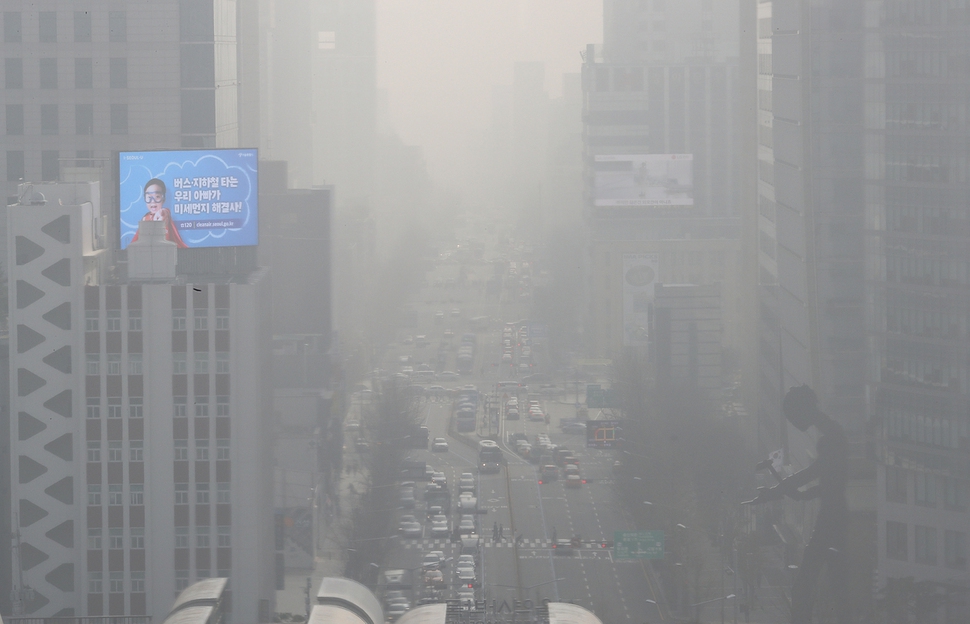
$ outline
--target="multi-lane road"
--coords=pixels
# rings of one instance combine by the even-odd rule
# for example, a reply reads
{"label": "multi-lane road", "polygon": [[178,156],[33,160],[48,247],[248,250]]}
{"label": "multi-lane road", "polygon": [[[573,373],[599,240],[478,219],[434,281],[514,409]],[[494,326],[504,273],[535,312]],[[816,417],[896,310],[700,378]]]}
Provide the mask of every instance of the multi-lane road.
{"label": "multi-lane road", "polygon": [[[639,560],[615,560],[611,547],[614,531],[633,529],[625,518],[612,482],[613,451],[585,448],[585,436],[560,433],[559,421],[577,415],[572,396],[546,396],[540,399],[550,422],[502,419],[496,424],[505,462],[498,474],[478,474],[477,432],[457,435],[449,424],[453,408],[450,398],[426,399],[422,405],[423,418],[433,437],[447,438],[449,451],[411,450],[409,458],[427,462],[444,473],[452,493],[451,527],[460,520],[456,507],[460,474],[471,471],[476,477],[477,499],[486,513],[477,515],[482,545],[477,567],[476,599],[510,603],[517,600],[538,601],[545,598],[573,602],[592,610],[606,623],[662,621],[668,616],[648,566]],[[509,365],[501,365],[503,322],[524,318],[523,306],[486,299],[481,288],[443,287],[455,265],[444,265],[429,275],[428,285],[415,300],[419,325],[404,332],[427,336],[431,344],[422,348],[400,344],[388,350],[388,371],[402,354],[412,355],[413,361],[434,363],[438,345],[450,341],[443,336],[446,328],[456,333],[454,344],[469,327],[461,320],[481,315],[500,320],[478,331],[474,373],[459,380],[434,382],[448,388],[474,384],[480,391],[504,400],[505,391],[495,392],[495,382],[511,378]],[[553,443],[570,448],[578,459],[585,485],[566,489],[564,479],[540,483],[538,467],[515,454],[510,435],[524,432],[532,442],[539,432],[546,433]],[[413,570],[413,600],[422,595],[420,567],[422,558],[428,551],[441,550],[450,561],[444,566],[444,597],[454,597],[460,584],[453,570],[462,546],[448,538],[431,538],[428,523],[422,538],[398,538],[383,568]],[[424,521],[423,484],[418,482],[416,510],[401,510]],[[561,540],[578,536],[582,545],[575,549],[553,548],[554,538]],[[500,524],[504,538],[493,539],[493,528]],[[437,309],[445,312],[445,322],[434,319]],[[446,367],[454,371],[453,351],[446,348],[452,359]],[[491,268],[483,264],[478,270],[483,274]],[[451,309],[460,308],[460,315],[452,316]],[[542,354],[537,359],[541,371]]]}

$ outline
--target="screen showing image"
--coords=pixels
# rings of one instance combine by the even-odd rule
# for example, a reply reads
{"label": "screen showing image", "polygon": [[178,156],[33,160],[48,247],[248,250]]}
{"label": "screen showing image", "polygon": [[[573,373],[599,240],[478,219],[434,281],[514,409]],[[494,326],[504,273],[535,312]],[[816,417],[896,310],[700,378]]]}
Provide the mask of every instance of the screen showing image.
{"label": "screen showing image", "polygon": [[643,155],[600,155],[594,157],[594,197],[596,206],[690,206],[694,204],[693,193],[692,154],[647,154]]}
{"label": "screen showing image", "polygon": [[210,150],[119,152],[120,246],[124,250],[137,236],[139,222],[143,220],[163,221],[166,225],[166,239],[175,243],[181,248],[195,248],[257,245],[258,241],[258,154],[256,149],[220,149]]}

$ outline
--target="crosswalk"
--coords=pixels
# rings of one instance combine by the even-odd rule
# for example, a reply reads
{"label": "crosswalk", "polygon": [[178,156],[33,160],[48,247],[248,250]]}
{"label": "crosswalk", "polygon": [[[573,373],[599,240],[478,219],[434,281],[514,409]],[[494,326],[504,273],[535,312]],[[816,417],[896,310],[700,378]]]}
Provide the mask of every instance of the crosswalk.
{"label": "crosswalk", "polygon": [[[460,545],[447,539],[402,539],[399,544],[405,549],[434,550],[444,550],[452,547],[456,547]],[[552,549],[553,540],[545,539],[521,539],[518,544],[519,549]],[[511,548],[515,546],[514,540],[506,540],[496,541],[486,540],[481,544],[485,548]],[[597,543],[585,543],[576,548],[603,550],[607,550]]]}

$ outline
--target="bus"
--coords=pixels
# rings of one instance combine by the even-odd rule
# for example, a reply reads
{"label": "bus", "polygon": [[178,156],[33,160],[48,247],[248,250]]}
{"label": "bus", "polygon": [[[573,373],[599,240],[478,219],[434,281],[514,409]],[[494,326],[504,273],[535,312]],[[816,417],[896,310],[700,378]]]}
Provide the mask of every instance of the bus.
{"label": "bus", "polygon": [[496,473],[500,471],[500,466],[505,462],[505,458],[503,452],[496,444],[490,445],[486,445],[480,444],[479,451],[479,473]]}

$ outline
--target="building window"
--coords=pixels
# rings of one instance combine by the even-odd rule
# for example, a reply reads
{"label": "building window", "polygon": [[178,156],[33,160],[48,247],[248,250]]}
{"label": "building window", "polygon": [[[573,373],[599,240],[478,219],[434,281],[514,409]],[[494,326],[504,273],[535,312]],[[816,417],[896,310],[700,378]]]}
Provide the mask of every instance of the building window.
{"label": "building window", "polygon": [[139,462],[143,461],[143,441],[139,440],[131,440],[129,443],[129,459],[133,462]]}
{"label": "building window", "polygon": [[108,375],[121,375],[121,358],[120,354],[106,354],[106,371]]}
{"label": "building window", "polygon": [[20,150],[12,150],[6,152],[7,164],[7,181],[23,181],[25,174],[25,167],[24,152]]}
{"label": "building window", "polygon": [[40,106],[41,124],[41,135],[57,135],[59,130],[58,117],[58,106],[55,104],[44,104]]}
{"label": "building window", "polygon": [[128,331],[142,331],[142,315],[141,310],[136,310],[128,309]]}
{"label": "building window", "polygon": [[88,593],[97,594],[102,593],[102,572],[88,572]]}
{"label": "building window", "polygon": [[109,538],[109,549],[123,549],[124,539],[123,528],[109,528],[108,532]]}
{"label": "building window", "polygon": [[908,560],[907,525],[899,522],[887,521],[886,526],[886,554],[888,558],[902,560]]}
{"label": "building window", "polygon": [[917,525],[914,528],[914,557],[916,562],[931,565],[936,565],[936,529],[934,528]]}
{"label": "building window", "polygon": [[174,456],[175,461],[184,461],[188,459],[188,441],[185,439],[178,439],[174,441]]}
{"label": "building window", "polygon": [[131,549],[145,549],[144,538],[144,528],[134,527],[130,529],[130,545]]}
{"label": "building window", "polygon": [[109,572],[109,593],[124,593],[124,572]]}
{"label": "building window", "polygon": [[217,439],[217,460],[230,460],[230,439]]}
{"label": "building window", "polygon": [[224,504],[230,504],[230,483],[222,482],[217,484],[217,503]]}
{"label": "building window", "polygon": [[[209,417],[209,404],[206,402],[197,402],[194,407],[195,415],[197,417]],[[207,401],[209,397],[202,397],[196,401]]]}
{"label": "building window", "polygon": [[75,89],[89,89],[93,87],[93,62],[92,58],[75,58]]}
{"label": "building window", "polygon": [[187,416],[186,405],[187,401],[187,397],[181,396],[174,397],[174,417],[183,417]]}
{"label": "building window", "polygon": [[121,310],[107,310],[106,315],[106,331],[121,331]]}
{"label": "building window", "polygon": [[134,570],[131,574],[131,593],[145,593],[145,572],[141,571],[136,572]]}
{"label": "building window", "polygon": [[7,11],[3,13],[4,21],[4,42],[11,43],[18,43],[22,41],[22,19],[20,11]]}
{"label": "building window", "polygon": [[208,364],[209,360],[207,352],[194,352],[194,372],[197,374],[207,374],[209,370]]}
{"label": "building window", "polygon": [[188,570],[175,570],[175,590],[176,596],[189,585],[189,575]]}
{"label": "building window", "polygon": [[218,532],[218,547],[226,548],[231,547],[231,527],[227,526],[219,526],[217,530]]}
{"label": "building window", "polygon": [[946,476],[943,480],[944,486],[944,502],[947,508],[956,511],[963,511],[967,509],[968,487],[968,481]]}
{"label": "building window", "polygon": [[96,398],[87,398],[86,412],[87,418],[100,418],[100,399]]}
{"label": "building window", "polygon": [[38,14],[39,30],[39,41],[42,43],[53,43],[57,41],[57,25],[56,12],[52,11],[43,11]]}
{"label": "building window", "polygon": [[961,569],[966,569],[967,565],[967,541],[965,532],[946,530],[944,535],[945,539],[945,563],[948,568]]}
{"label": "building window", "polygon": [[923,472],[917,472],[914,474],[915,480],[915,500],[916,504],[928,506],[936,506],[936,476],[929,473]]}
{"label": "building window", "polygon": [[194,330],[208,330],[208,310],[204,308],[196,308],[194,311]]}
{"label": "building window", "polygon": [[195,441],[196,459],[198,461],[207,461],[209,458],[209,439],[198,439]]}
{"label": "building window", "polygon": [[102,547],[102,528],[89,528],[88,533],[87,548],[90,550],[100,550]]}
{"label": "building window", "polygon": [[100,462],[101,458],[101,444],[100,440],[91,440],[87,442],[87,462]]}
{"label": "building window", "polygon": [[196,526],[196,548],[208,548],[210,544],[209,526]]}
{"label": "building window", "polygon": [[887,466],[885,471],[886,475],[886,495],[889,502],[907,503],[907,493],[906,470],[893,466]]}
{"label": "building window", "polygon": [[144,505],[144,484],[130,484],[130,505]]}
{"label": "building window", "polygon": [[[92,135],[94,123],[93,118],[93,105],[89,104],[75,104],[75,132],[79,135]],[[97,311],[86,311],[93,312],[97,315]]]}
{"label": "building window", "polygon": [[101,504],[101,486],[98,484],[90,484],[87,486],[88,500],[88,505],[96,506]]}
{"label": "building window", "polygon": [[60,167],[59,156],[59,152],[55,150],[43,150],[41,153],[41,178],[45,181],[55,181],[59,180]]}
{"label": "building window", "polygon": [[[121,418],[122,416],[121,400],[120,397],[108,397],[108,418]],[[120,362],[118,365],[120,370]]]}
{"label": "building window", "polygon": [[111,58],[109,61],[109,87],[115,89],[120,89],[127,88],[128,84],[127,58]]}
{"label": "building window", "polygon": [[174,309],[173,312],[173,331],[182,331],[186,330],[186,309]]}
{"label": "building window", "polygon": [[229,397],[227,396],[221,395],[217,397],[217,416],[230,416],[229,403]]}
{"label": "building window", "polygon": [[139,397],[131,397],[129,400],[129,418],[143,418],[143,399]]}
{"label": "building window", "polygon": [[90,42],[92,33],[92,25],[90,12],[84,11],[75,11],[74,16],[74,38],[75,42]]}
{"label": "building window", "polygon": [[23,64],[21,58],[5,58],[5,89],[23,89]]}
{"label": "building window", "polygon": [[123,505],[123,492],[121,484],[108,484],[108,505]]}
{"label": "building window", "polygon": [[216,355],[216,373],[221,374],[228,374],[230,370],[229,353],[225,352],[217,352]]}
{"label": "building window", "polygon": [[123,460],[123,456],[122,441],[108,441],[108,462],[119,462]]}
{"label": "building window", "polygon": [[100,375],[100,354],[86,354],[85,367],[86,375]]}
{"label": "building window", "polygon": [[23,105],[19,104],[6,104],[6,134],[16,136],[23,135],[24,131],[24,113]]}
{"label": "building window", "polygon": [[58,84],[57,65],[57,58],[41,58],[39,61],[39,85],[41,89],[57,89]]}
{"label": "building window", "polygon": [[188,548],[189,532],[187,527],[175,527],[175,548]]}
{"label": "building window", "polygon": [[188,504],[188,483],[175,483],[175,504],[179,505]]}
{"label": "building window", "polygon": [[196,504],[209,504],[209,483],[196,483]]}
{"label": "building window", "polygon": [[109,11],[108,19],[109,33],[109,42],[123,42],[127,41],[127,23],[125,11]]}
{"label": "building window", "polygon": [[217,330],[229,330],[229,309],[225,308],[217,308],[215,311],[216,316],[215,321]]}
{"label": "building window", "polygon": [[99,331],[99,310],[85,310],[85,331],[91,331],[95,332]]}
{"label": "building window", "polygon": [[143,370],[142,361],[142,354],[128,353],[128,374],[135,375],[141,375]]}
{"label": "building window", "polygon": [[173,374],[187,374],[187,355],[183,352],[178,353],[173,353]]}
{"label": "building window", "polygon": [[110,133],[114,135],[124,135],[128,134],[128,104],[110,104]]}

